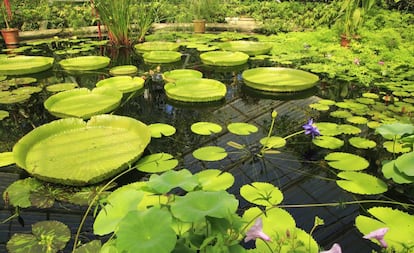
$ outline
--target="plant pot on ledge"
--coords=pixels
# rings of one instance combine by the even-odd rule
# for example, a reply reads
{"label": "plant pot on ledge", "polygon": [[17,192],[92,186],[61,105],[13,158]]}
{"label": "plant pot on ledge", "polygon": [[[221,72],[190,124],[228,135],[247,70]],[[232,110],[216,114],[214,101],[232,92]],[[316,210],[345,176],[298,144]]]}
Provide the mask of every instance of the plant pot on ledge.
{"label": "plant pot on ledge", "polygon": [[4,29],[1,29],[1,34],[6,45],[15,45],[19,43],[19,30],[16,28],[8,28]]}
{"label": "plant pot on ledge", "polygon": [[197,19],[193,20],[194,29],[194,33],[205,33],[206,29],[206,20],[204,19]]}

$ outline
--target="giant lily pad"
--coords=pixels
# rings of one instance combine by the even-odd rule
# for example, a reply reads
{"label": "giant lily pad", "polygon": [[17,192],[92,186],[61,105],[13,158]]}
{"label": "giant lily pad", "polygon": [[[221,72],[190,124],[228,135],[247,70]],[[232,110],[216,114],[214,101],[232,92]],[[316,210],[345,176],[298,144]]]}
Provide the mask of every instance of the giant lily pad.
{"label": "giant lily pad", "polygon": [[164,80],[168,82],[174,82],[179,79],[188,78],[202,78],[203,74],[202,72],[196,70],[190,69],[175,69],[177,70],[173,70],[165,72],[164,71],[163,78]]}
{"label": "giant lily pad", "polygon": [[124,93],[126,93],[138,90],[143,88],[144,86],[145,81],[144,79],[140,77],[122,76],[114,76],[116,77],[111,77],[100,81],[96,83],[97,88],[98,87],[112,87]]}
{"label": "giant lily pad", "polygon": [[251,41],[239,40],[241,41],[234,41],[224,42],[218,45],[222,50],[233,51],[237,51],[245,53],[251,56],[258,55],[266,54],[269,53],[272,48],[272,44],[263,42]]}
{"label": "giant lily pad", "polygon": [[148,126],[139,121],[129,117],[110,115],[93,116],[87,123],[79,118],[69,118],[52,121],[33,130],[19,140],[13,148],[14,158],[17,165],[25,170],[30,174],[46,181],[70,185],[84,185],[96,183],[108,178],[124,170],[127,164],[133,162],[139,158],[150,141],[151,135]]}
{"label": "giant lily pad", "polygon": [[287,68],[267,67],[260,67],[246,70],[242,73],[242,77],[246,85],[254,89],[270,91],[277,92],[293,92],[300,91],[311,88],[316,84],[319,79],[319,77],[311,73],[305,71],[294,69]]}
{"label": "giant lily pad", "polygon": [[113,67],[109,70],[109,73],[113,76],[131,75],[135,75],[138,71],[138,68],[134,65],[123,65],[119,66]]}
{"label": "giant lily pad", "polygon": [[31,74],[41,72],[46,70],[52,67],[55,58],[39,56],[15,56],[17,57],[1,58],[0,61],[0,75],[20,75]]}
{"label": "giant lily pad", "polygon": [[180,44],[174,42],[156,41],[148,41],[150,42],[145,42],[140,44],[136,44],[134,47],[134,49],[138,52],[143,53],[151,51],[177,51],[179,48]]}
{"label": "giant lily pad", "polygon": [[182,54],[180,52],[170,51],[151,51],[143,54],[144,61],[148,63],[173,63],[181,60],[181,58]]}
{"label": "giant lily pad", "polygon": [[249,55],[245,53],[241,52],[221,51],[209,51],[211,52],[207,52],[200,54],[200,58],[203,63],[207,65],[220,66],[234,66],[241,65],[245,64],[248,60],[249,59]]}
{"label": "giant lily pad", "polygon": [[45,108],[54,116],[63,118],[68,117],[77,117],[87,119],[94,115],[110,112],[118,106],[122,98],[122,94],[120,91],[110,88],[102,87],[93,89],[92,91],[86,88],[82,88],[74,89],[58,93],[48,98],[44,103]]}
{"label": "giant lily pad", "polygon": [[103,68],[109,65],[110,61],[110,58],[105,56],[82,56],[78,57],[66,59],[65,59],[59,62],[59,63],[64,69],[69,70],[81,71],[90,70],[95,70]]}
{"label": "giant lily pad", "polygon": [[180,79],[173,83],[168,83],[164,86],[167,96],[172,99],[185,102],[207,102],[216,101],[224,98],[226,94],[227,90],[226,85],[219,81],[213,79],[201,78],[186,78],[184,79]]}

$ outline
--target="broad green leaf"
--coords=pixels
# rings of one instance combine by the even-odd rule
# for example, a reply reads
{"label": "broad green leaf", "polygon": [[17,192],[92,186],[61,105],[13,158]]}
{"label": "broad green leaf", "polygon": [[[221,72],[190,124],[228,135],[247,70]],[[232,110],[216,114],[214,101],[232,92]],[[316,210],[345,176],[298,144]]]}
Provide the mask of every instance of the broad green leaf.
{"label": "broad green leaf", "polygon": [[230,194],[225,191],[215,191],[211,192],[203,191],[196,191],[194,192],[190,192],[183,196],[177,196],[175,202],[171,204],[171,211],[174,216],[175,217],[185,222],[197,222],[201,221],[205,219],[205,217],[226,218],[231,214],[235,213],[238,207],[238,201],[235,196]]}
{"label": "broad green leaf", "polygon": [[391,124],[384,124],[377,128],[376,129],[376,133],[380,134],[385,138],[389,140],[393,140],[394,138],[399,139],[404,135],[406,134],[410,134],[414,133],[414,126],[413,124],[393,123]]}
{"label": "broad green leaf", "polygon": [[414,176],[414,152],[409,152],[411,153],[407,153],[400,156],[395,160],[395,167],[402,173],[403,173],[408,176]]}
{"label": "broad green leaf", "polygon": [[370,93],[366,92],[367,93],[363,93],[362,96],[366,98],[379,99],[379,95],[374,93]]}
{"label": "broad green leaf", "polygon": [[361,129],[358,127],[352,125],[346,124],[342,124],[338,126],[340,127],[339,128],[342,133],[347,134],[357,134],[361,133]]}
{"label": "broad green leaf", "polygon": [[240,188],[240,195],[249,202],[254,204],[268,207],[276,205],[280,203],[283,199],[283,195],[281,191],[276,187],[270,183],[258,182],[254,182],[250,184],[244,185]]}
{"label": "broad green leaf", "polygon": [[337,180],[336,182],[338,186],[345,190],[353,193],[362,194],[378,194],[383,193],[387,191],[387,184],[378,178],[374,176],[367,174],[359,172],[351,171],[345,171],[338,173],[338,177],[345,180]]}
{"label": "broad green leaf", "polygon": [[358,124],[365,124],[369,121],[364,117],[358,116],[353,116],[345,119],[347,120],[347,121],[351,123]]}
{"label": "broad green leaf", "polygon": [[115,233],[117,237],[116,240],[116,247],[119,252],[135,252],[158,253],[169,253],[174,249],[177,239],[175,231],[171,228],[172,220],[171,214],[168,211],[155,208],[151,208],[144,211],[131,211],[126,214],[124,218],[120,221],[118,229]]}
{"label": "broad green leaf", "polygon": [[330,109],[329,105],[322,104],[318,103],[311,103],[313,104],[309,104],[309,107],[316,110],[321,111],[328,111]]}
{"label": "broad green leaf", "polygon": [[222,131],[222,127],[219,125],[215,123],[209,122],[198,122],[191,125],[191,131],[197,134],[202,135],[210,135],[216,133],[218,133]]}
{"label": "broad green leaf", "polygon": [[99,240],[94,240],[87,243],[86,243],[75,249],[74,253],[91,253],[100,252],[102,245],[101,241]]}
{"label": "broad green leaf", "polygon": [[353,171],[363,170],[369,166],[369,162],[364,158],[360,156],[354,154],[339,152],[334,152],[325,156],[324,160],[328,161],[328,165],[336,169],[342,170]]}
{"label": "broad green leaf", "polygon": [[172,126],[168,124],[160,123],[153,123],[155,124],[150,124],[149,126],[151,133],[151,137],[156,138],[160,138],[163,136],[172,136],[176,131],[175,127]]}
{"label": "broad green leaf", "polygon": [[34,178],[29,177],[29,178],[18,180],[14,182],[10,185],[7,188],[3,193],[3,199],[6,199],[6,193],[9,202],[12,206],[24,208],[31,207],[32,203],[30,199],[31,193],[39,190],[45,188],[41,182]]}
{"label": "broad green leaf", "polygon": [[372,129],[375,129],[382,125],[383,124],[377,121],[369,121],[368,123],[367,121],[367,126]]}
{"label": "broad green leaf", "polygon": [[398,170],[395,165],[395,160],[393,160],[383,164],[382,169],[382,174],[383,172],[385,178],[390,179],[399,184],[403,184],[410,183],[414,182],[414,176],[408,176]]}
{"label": "broad green leaf", "polygon": [[197,176],[203,190],[208,191],[215,191],[226,190],[231,187],[234,183],[235,179],[233,175],[232,174],[227,172],[223,172],[219,170],[211,169],[207,169],[209,170],[204,170],[195,174]]}
{"label": "broad green leaf", "polygon": [[15,163],[14,162],[13,152],[2,152],[4,153],[0,153],[0,167],[7,166]]}
{"label": "broad green leaf", "polygon": [[330,122],[316,122],[315,124],[320,132],[322,136],[333,136],[337,135],[342,134],[342,131],[340,129],[338,124]]}
{"label": "broad green leaf", "polygon": [[411,147],[402,143],[398,141],[385,141],[383,144],[383,146],[388,152],[393,153],[406,153],[411,151]]}
{"label": "broad green leaf", "polygon": [[320,147],[331,149],[337,149],[343,146],[344,145],[344,141],[332,136],[328,136],[320,135],[322,136],[318,136],[311,140],[316,145]]}
{"label": "broad green leaf", "polygon": [[240,123],[230,123],[227,127],[230,132],[237,135],[249,135],[258,131],[258,128],[255,126],[251,124],[247,123],[243,123],[239,122]]}
{"label": "broad green leaf", "polygon": [[335,105],[336,102],[332,100],[328,99],[322,99],[318,101],[319,104],[328,105]]}
{"label": "broad green leaf", "polygon": [[155,174],[151,175],[151,176],[147,184],[147,186],[153,190],[158,193],[166,193],[175,188],[181,188],[186,191],[192,191],[199,184],[198,180],[196,176],[192,175],[190,171],[186,169],[183,169],[178,171],[167,171],[160,175]]}
{"label": "broad green leaf", "polygon": [[266,148],[275,148],[273,149],[284,147],[286,144],[286,139],[285,139],[281,137],[276,136],[273,136],[269,137],[265,137],[261,139],[260,138],[260,143]]}
{"label": "broad green leaf", "polygon": [[9,112],[2,110],[0,110],[0,120],[4,120],[2,119],[9,117]]}
{"label": "broad green leaf", "polygon": [[338,118],[348,118],[354,115],[348,111],[344,110],[336,110],[338,111],[334,111],[330,113],[330,116]]}
{"label": "broad green leaf", "polygon": [[228,155],[225,149],[221,147],[215,146],[208,146],[206,147],[202,147],[197,149],[193,152],[193,156],[197,159],[204,161],[218,161],[224,159]]}
{"label": "broad green leaf", "polygon": [[167,153],[158,153],[154,154],[148,155],[139,160],[136,165],[136,168],[140,171],[152,173],[156,173],[166,171],[173,169],[178,165],[178,161],[177,159],[173,159],[173,156]]}
{"label": "broad green leaf", "polygon": [[362,97],[360,98],[356,98],[356,101],[362,104],[371,105],[375,104],[375,100],[370,98]]}
{"label": "broad green leaf", "polygon": [[365,138],[359,137],[353,137],[349,139],[350,144],[355,147],[358,148],[366,149],[373,148],[376,146],[376,142],[369,140]]}

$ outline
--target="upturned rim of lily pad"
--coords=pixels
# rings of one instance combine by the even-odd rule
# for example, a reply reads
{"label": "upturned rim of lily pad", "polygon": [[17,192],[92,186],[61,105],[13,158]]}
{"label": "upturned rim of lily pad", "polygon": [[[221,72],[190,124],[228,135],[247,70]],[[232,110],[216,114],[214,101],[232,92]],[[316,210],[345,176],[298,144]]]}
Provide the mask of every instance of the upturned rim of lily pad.
{"label": "upturned rim of lily pad", "polygon": [[249,59],[249,55],[245,53],[241,52],[223,51],[209,51],[211,52],[207,52],[200,54],[200,58],[203,64],[215,66],[225,66],[225,67],[242,65],[246,63]]}
{"label": "upturned rim of lily pad", "polygon": [[181,59],[182,54],[180,52],[172,51],[163,51],[159,50],[161,51],[153,51],[145,52],[143,55],[144,61],[148,63],[172,63],[180,61]]}
{"label": "upturned rim of lily pad", "polygon": [[44,71],[50,69],[53,65],[55,59],[51,57],[37,56],[27,56],[21,55],[19,56],[3,58],[0,58],[0,75],[23,75],[36,73]]}
{"label": "upturned rim of lily pad", "polygon": [[173,83],[167,83],[164,87],[167,96],[171,99],[183,102],[208,102],[220,100],[224,98],[226,94],[227,90],[226,85],[221,82],[217,80],[205,78],[186,78],[184,79],[180,79]]}
{"label": "upturned rim of lily pad", "polygon": [[59,63],[62,68],[66,70],[81,71],[91,70],[95,70],[104,68],[108,66],[111,60],[109,57],[103,56],[81,56],[77,57],[61,60]]}

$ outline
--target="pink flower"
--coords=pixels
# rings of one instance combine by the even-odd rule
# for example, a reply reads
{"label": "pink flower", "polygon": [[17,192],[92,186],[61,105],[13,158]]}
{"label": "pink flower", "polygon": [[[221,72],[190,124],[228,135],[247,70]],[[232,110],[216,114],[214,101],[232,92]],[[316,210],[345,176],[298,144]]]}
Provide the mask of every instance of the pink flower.
{"label": "pink flower", "polygon": [[262,218],[257,218],[254,225],[246,232],[246,236],[244,240],[244,242],[247,242],[251,240],[255,240],[258,238],[259,238],[265,241],[270,241],[270,237],[263,232],[262,230],[263,226],[262,222]]}
{"label": "pink flower", "polygon": [[386,234],[389,229],[390,228],[381,228],[376,230],[362,237],[365,239],[376,239],[380,243],[381,247],[385,248],[389,247],[384,239],[385,234]]}
{"label": "pink flower", "polygon": [[332,249],[330,249],[326,251],[322,251],[319,253],[342,253],[342,251],[340,245],[336,243],[334,243],[331,248]]}
{"label": "pink flower", "polygon": [[384,65],[384,62],[383,61],[379,61],[378,64],[380,65]]}

